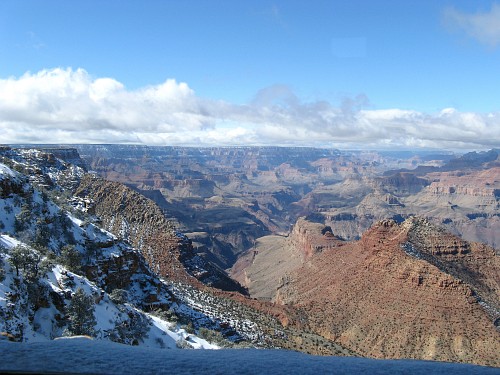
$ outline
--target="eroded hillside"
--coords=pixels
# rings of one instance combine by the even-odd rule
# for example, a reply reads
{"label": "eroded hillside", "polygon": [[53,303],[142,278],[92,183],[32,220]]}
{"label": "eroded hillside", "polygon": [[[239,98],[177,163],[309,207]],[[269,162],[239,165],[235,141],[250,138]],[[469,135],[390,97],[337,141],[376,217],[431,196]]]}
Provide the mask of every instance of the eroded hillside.
{"label": "eroded hillside", "polygon": [[412,215],[425,217],[468,240],[484,242],[495,247],[499,242],[498,191],[500,183],[497,150],[486,153],[473,153],[454,158],[450,153],[419,153],[345,152],[323,149],[266,147],[208,148],[157,147],[110,145],[79,145],[78,149],[91,169],[108,179],[125,183],[156,202],[164,212],[192,241],[195,249],[223,269],[231,268],[239,257],[252,248],[258,238],[268,235],[287,235],[299,216],[306,216],[310,219],[332,227],[337,235],[344,239],[358,239],[372,225],[379,220],[390,218],[400,221]]}
{"label": "eroded hillside", "polygon": [[[224,281],[241,288],[221,271],[195,254],[189,240],[175,229],[155,204],[122,184],[105,181],[95,176],[86,174],[84,169],[57,157],[50,150],[32,149],[11,149],[4,146],[1,150],[0,179],[1,232],[0,237],[0,330],[3,336],[15,341],[42,341],[77,332],[72,330],[71,305],[81,295],[93,313],[85,333],[98,339],[110,340],[132,345],[143,345],[164,348],[211,348],[221,346],[246,346],[288,348],[316,353],[345,355],[352,353],[339,345],[312,332],[292,326],[297,317],[294,310],[250,299],[238,293],[224,291],[208,286]],[[56,153],[62,158],[69,154],[75,161],[75,151],[58,149]]]}
{"label": "eroded hillside", "polygon": [[[330,229],[316,223],[299,220],[290,237],[282,240],[282,246],[271,250],[257,245],[254,259],[238,269],[239,275],[243,274],[249,290],[262,295],[258,275],[261,270],[272,266],[278,254],[289,254],[282,259],[288,266],[274,265],[279,273],[267,278],[266,296],[282,304],[291,306],[303,312],[307,319],[304,326],[355,351],[364,355],[382,358],[418,358],[449,361],[463,361],[499,366],[500,334],[498,328],[500,313],[500,260],[493,249],[483,244],[466,242],[423,219],[411,218],[400,224],[392,220],[381,221],[367,231],[359,241],[345,242],[335,237]],[[293,259],[302,259],[302,264]]]}

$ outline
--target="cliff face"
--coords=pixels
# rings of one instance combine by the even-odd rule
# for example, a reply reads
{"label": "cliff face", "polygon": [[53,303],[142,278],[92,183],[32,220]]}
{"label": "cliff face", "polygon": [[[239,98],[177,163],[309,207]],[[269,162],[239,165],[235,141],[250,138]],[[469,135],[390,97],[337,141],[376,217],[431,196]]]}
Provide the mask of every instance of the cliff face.
{"label": "cliff face", "polygon": [[416,193],[426,186],[429,185],[429,181],[426,179],[418,177],[411,173],[398,172],[391,176],[387,176],[374,179],[374,186],[377,188],[396,193],[400,195],[407,195]]}
{"label": "cliff face", "polygon": [[304,257],[307,259],[318,253],[331,249],[343,246],[345,242],[336,237],[332,232],[330,227],[326,227],[322,224],[309,222],[303,218],[299,218],[294,226],[290,236],[291,245],[300,250]]}
{"label": "cliff face", "polygon": [[433,181],[428,188],[428,193],[439,195],[461,195],[475,197],[488,197],[494,200],[498,198],[498,194],[500,187],[500,167],[494,167],[486,170],[478,171],[468,171],[433,173],[429,174],[428,178]]}
{"label": "cliff face", "polygon": [[119,183],[106,181],[91,175],[86,175],[81,181],[75,194],[91,202],[88,209],[100,217],[105,228],[119,238],[128,241],[135,247],[140,250],[152,269],[163,277],[196,284],[196,279],[212,286],[227,290],[232,290],[244,292],[243,288],[226,276],[224,272],[211,265],[206,261],[194,253],[190,239],[175,231],[173,224],[166,219],[160,209],[152,202],[142,195]]}
{"label": "cliff face", "polygon": [[500,316],[500,258],[496,253],[494,249],[481,243],[467,242],[441,228],[434,226],[426,220],[411,217],[400,226],[407,231],[408,242],[403,245],[403,249],[408,253],[433,265],[452,277],[461,281],[470,287],[476,299],[490,316],[494,323]]}
{"label": "cliff face", "polygon": [[[307,318],[307,325],[323,336],[332,339],[361,354],[383,358],[418,358],[451,361],[464,361],[499,366],[500,334],[494,324],[500,316],[498,303],[500,296],[499,259],[492,249],[480,244],[468,243],[435,227],[423,219],[410,219],[400,225],[391,220],[380,222],[365,233],[360,241],[329,248],[315,254],[302,266],[289,274],[278,287],[276,300],[302,310]],[[322,235],[317,230],[315,236],[301,229],[298,234],[302,238],[295,243],[302,248],[309,249]]]}

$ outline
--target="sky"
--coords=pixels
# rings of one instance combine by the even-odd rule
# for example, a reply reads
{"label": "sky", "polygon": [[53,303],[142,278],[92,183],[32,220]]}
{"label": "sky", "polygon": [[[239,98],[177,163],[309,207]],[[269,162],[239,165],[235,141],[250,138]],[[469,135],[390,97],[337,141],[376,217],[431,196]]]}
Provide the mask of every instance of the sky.
{"label": "sky", "polygon": [[261,145],[332,147],[344,149],[406,149],[433,148],[479,150],[500,147],[500,1],[466,0],[324,0],[299,1],[165,0],[0,0],[0,143],[124,143],[158,145],[218,146]]}

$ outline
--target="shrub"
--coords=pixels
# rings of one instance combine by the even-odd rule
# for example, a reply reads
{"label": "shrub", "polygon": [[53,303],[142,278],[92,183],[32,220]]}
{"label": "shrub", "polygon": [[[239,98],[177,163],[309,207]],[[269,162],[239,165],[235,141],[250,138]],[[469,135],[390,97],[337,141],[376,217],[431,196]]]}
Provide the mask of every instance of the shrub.
{"label": "shrub", "polygon": [[70,335],[82,335],[95,336],[95,331],[94,327],[96,324],[94,313],[95,308],[94,305],[94,300],[92,296],[88,295],[79,287],[72,298],[69,306],[67,310],[67,314],[69,321],[69,325],[67,331]]}
{"label": "shrub", "polygon": [[175,311],[171,309],[167,310],[163,310],[159,308],[151,312],[151,314],[160,318],[161,319],[171,322],[178,322],[179,318],[175,312]]}
{"label": "shrub", "polygon": [[189,322],[187,323],[189,324],[183,325],[180,327],[185,330],[187,332],[191,334],[194,334],[195,331],[193,325],[191,321]]}
{"label": "shrub", "polygon": [[193,349],[193,346],[185,340],[183,339],[181,339],[176,342],[176,347],[180,349]]}
{"label": "shrub", "polygon": [[198,332],[198,335],[202,338],[206,340],[211,343],[215,343],[221,345],[226,343],[226,341],[221,333],[221,332],[216,331],[208,329],[204,327],[201,327]]}
{"label": "shrub", "polygon": [[61,248],[60,262],[68,269],[73,272],[79,272],[81,269],[81,254],[76,250],[74,246],[70,245],[66,245]]}
{"label": "shrub", "polygon": [[115,327],[109,334],[110,340],[116,342],[131,345],[138,345],[139,341],[142,341],[149,336],[146,334],[150,331],[149,322],[144,315],[134,311],[128,311],[129,319],[115,323]]}
{"label": "shrub", "polygon": [[114,289],[109,295],[110,298],[112,302],[114,302],[116,304],[123,304],[127,302],[128,302],[128,293],[126,290],[122,289]]}

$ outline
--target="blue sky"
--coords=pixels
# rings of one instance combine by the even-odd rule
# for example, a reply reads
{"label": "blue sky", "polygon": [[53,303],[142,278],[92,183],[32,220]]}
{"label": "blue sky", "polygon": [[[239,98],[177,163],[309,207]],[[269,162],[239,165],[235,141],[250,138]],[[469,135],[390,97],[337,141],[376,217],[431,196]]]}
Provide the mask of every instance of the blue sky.
{"label": "blue sky", "polygon": [[[394,0],[294,1],[117,1],[46,1],[2,0],[0,6],[0,100],[0,126],[5,129],[6,142],[113,142],[164,144],[283,144],[370,148],[413,147],[483,148],[500,147],[500,1],[398,1]],[[110,108],[114,115],[105,114]]]}

